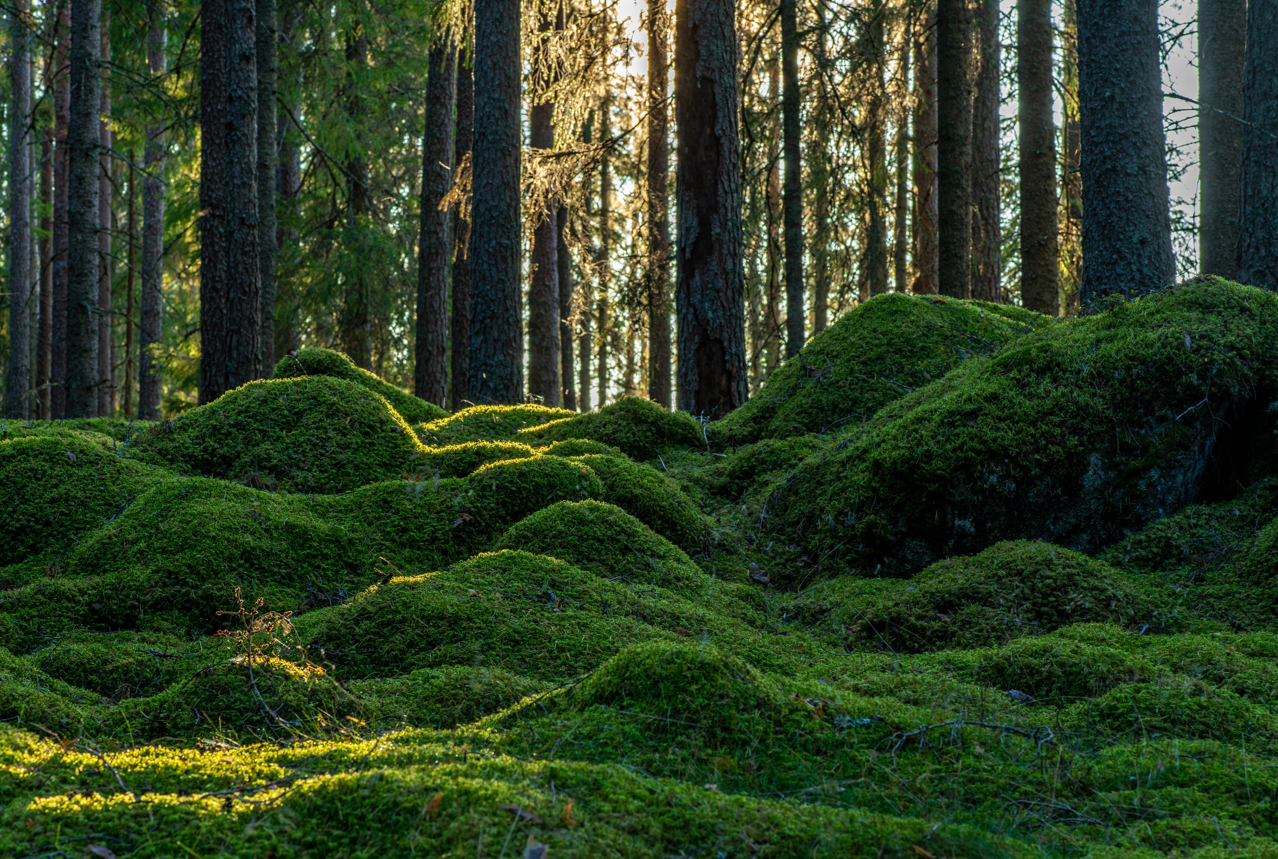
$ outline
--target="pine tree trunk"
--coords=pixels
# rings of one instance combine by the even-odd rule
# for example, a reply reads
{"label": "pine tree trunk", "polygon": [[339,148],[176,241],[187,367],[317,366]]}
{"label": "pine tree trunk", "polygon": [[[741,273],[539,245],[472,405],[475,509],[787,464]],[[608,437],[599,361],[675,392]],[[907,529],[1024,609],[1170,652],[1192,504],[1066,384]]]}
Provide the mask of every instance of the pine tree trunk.
{"label": "pine tree trunk", "polygon": [[1278,0],[1249,0],[1246,58],[1243,87],[1243,131],[1237,277],[1240,282],[1278,291],[1278,143]]}
{"label": "pine tree trunk", "polygon": [[797,0],[781,0],[783,100],[784,216],[785,267],[787,313],[786,326],[786,358],[796,355],[804,345],[806,323],[803,257],[803,222],[801,144],[801,112],[802,106],[798,72]]}
{"label": "pine tree trunk", "polygon": [[[894,291],[904,294],[908,291],[909,275],[908,268],[909,202],[909,111],[906,102],[902,101],[897,119],[896,139],[894,144],[895,190],[893,225],[893,259]],[[901,43],[899,65],[901,77],[907,81],[911,62],[911,40],[905,37]]]}
{"label": "pine tree trunk", "polygon": [[556,214],[557,265],[558,269],[561,381],[563,389],[563,408],[576,411],[577,403],[575,382],[572,316],[573,287],[571,258],[566,239],[566,224],[568,209],[561,204]]}
{"label": "pine tree trunk", "polygon": [[[461,219],[459,207],[455,207],[453,217],[453,258],[450,331],[451,343],[451,409],[460,410],[469,394],[469,355],[471,304],[471,261],[469,255],[470,221]],[[456,90],[456,124],[454,146],[454,164],[460,166],[472,156],[474,125],[474,92],[472,67],[464,64],[460,55],[457,59]]]}
{"label": "pine tree trunk", "polygon": [[1242,134],[1244,128],[1238,121],[1242,114],[1242,88],[1247,30],[1247,0],[1198,0],[1198,15],[1200,196],[1199,225],[1199,271],[1205,275],[1212,274],[1232,278],[1236,275]]}
{"label": "pine tree trunk", "polygon": [[915,278],[912,289],[915,294],[936,294],[939,287],[939,202],[937,190],[938,86],[937,80],[936,13],[932,8],[922,22],[922,30],[916,36],[914,52],[916,97],[914,119],[914,199],[913,236]]}
{"label": "pine tree trunk", "polygon": [[[597,366],[595,376],[597,409],[607,404],[609,377],[609,341],[611,333],[609,315],[609,308],[611,277],[611,174],[610,149],[605,148],[600,163],[600,178],[599,239],[597,264],[598,278],[598,291],[596,297],[597,347]],[[600,114],[600,141],[608,146],[610,137],[610,100],[605,98]]]}
{"label": "pine tree trunk", "polygon": [[1081,289],[1083,265],[1081,249],[1082,217],[1082,200],[1080,132],[1078,95],[1077,13],[1075,0],[1063,0],[1062,33],[1063,38],[1061,82],[1063,109],[1061,176],[1060,184],[1062,200],[1058,222],[1058,245],[1061,259],[1059,292],[1064,312],[1076,310]]}
{"label": "pine tree trunk", "polygon": [[99,188],[99,130],[98,113],[100,105],[99,55],[101,45],[100,22],[101,0],[73,0],[71,25],[72,37],[70,63],[71,96],[68,132],[68,244],[66,417],[91,417],[97,413],[98,362]]}
{"label": "pine tree trunk", "polygon": [[200,274],[201,370],[198,402],[205,404],[217,399],[226,389],[224,381],[228,359],[225,333],[228,325],[227,220],[225,186],[228,178],[227,165],[227,5],[231,0],[203,0],[201,10],[200,105],[201,114],[200,179]]}
{"label": "pine tree trunk", "polygon": [[1017,71],[1019,98],[1020,145],[1019,183],[1020,195],[1021,298],[1025,308],[1053,316],[1060,313],[1055,135],[1053,108],[1053,34],[1051,16],[1051,0],[1018,0]]}
{"label": "pine tree trunk", "polygon": [[414,389],[417,397],[444,407],[447,402],[447,359],[449,254],[449,213],[439,207],[452,181],[453,119],[455,97],[454,68],[455,49],[448,34],[441,34],[430,52],[426,99],[419,240]]}
{"label": "pine tree trunk", "polygon": [[126,225],[126,308],[124,317],[125,333],[124,361],[125,372],[121,410],[124,418],[133,418],[133,397],[135,373],[134,365],[135,325],[134,320],[135,298],[135,279],[136,195],[137,172],[134,166],[136,162],[136,151],[130,148],[128,166],[128,191]]}
{"label": "pine tree trunk", "polygon": [[98,179],[99,184],[98,281],[97,287],[99,376],[97,390],[97,415],[107,418],[113,411],[115,376],[112,354],[112,297],[113,259],[111,251],[111,241],[115,226],[112,202],[112,159],[110,154],[113,138],[109,123],[111,114],[111,98],[107,65],[110,61],[109,15],[103,14],[101,29],[101,51],[99,140],[101,147],[99,159],[100,169]]}
{"label": "pine tree trunk", "polygon": [[743,309],[741,196],[736,75],[739,55],[732,0],[676,0],[676,104],[678,135],[676,194],[678,218],[676,303],[678,322],[678,408],[709,417],[722,417],[745,402],[748,396]]}
{"label": "pine tree trunk", "polygon": [[[371,299],[364,267],[356,262],[345,279],[342,306],[338,321],[338,337],[342,349],[356,366],[365,369],[372,369]],[[347,227],[351,237],[361,237],[367,227],[366,220],[371,210],[369,165],[367,155],[357,141],[345,166],[347,182]],[[347,40],[346,59],[348,64],[345,97],[347,116],[358,140],[364,121],[363,97],[356,72],[368,66],[368,48],[367,35],[358,23],[357,32]]]}
{"label": "pine tree trunk", "polygon": [[259,277],[260,287],[259,338],[261,375],[270,378],[276,361],[275,344],[276,271],[277,249],[276,212],[276,71],[277,67],[276,50],[277,33],[276,0],[256,0],[256,16],[255,47],[257,82],[257,121],[256,172],[258,196],[257,207],[259,235]]}
{"label": "pine tree trunk", "polygon": [[[770,375],[780,363],[782,331],[780,313],[780,301],[784,263],[781,233],[782,209],[782,195],[780,174],[781,126],[780,110],[776,110],[776,121],[768,123],[768,174],[765,199],[767,220],[767,268],[763,338],[764,360],[764,377]],[[780,106],[780,64],[774,62],[770,67],[768,101],[775,108]]]}
{"label": "pine tree trunk", "polygon": [[[159,421],[162,385],[155,353],[162,344],[164,180],[166,153],[165,127],[161,117],[155,117],[148,131],[144,158],[145,176],[143,187],[143,206],[140,320],[138,370],[139,387],[138,419]],[[148,68],[152,79],[159,79],[166,71],[166,24],[163,12],[157,4],[148,9],[150,25],[147,42]]]}
{"label": "pine tree trunk", "polygon": [[[36,418],[48,420],[51,416],[49,387],[52,353],[52,246],[53,162],[53,127],[47,124],[42,128],[41,145],[40,191],[41,210],[39,248],[39,282],[40,286],[36,362]],[[52,74],[46,61],[45,82],[45,92],[51,91]]]}
{"label": "pine tree trunk", "polygon": [[1078,8],[1083,206],[1083,252],[1086,263],[1081,300],[1084,308],[1109,295],[1138,296],[1170,285],[1176,276],[1170,238],[1169,197],[1163,123],[1157,0],[1079,0]]}
{"label": "pine tree trunk", "polygon": [[[548,406],[558,407],[560,403],[559,282],[558,254],[557,201],[548,200],[546,206],[537,214],[532,238],[528,314],[528,394]],[[530,148],[546,152],[554,148],[554,104],[548,101],[535,104],[529,109]],[[540,92],[550,84],[549,49],[548,41],[554,22],[543,5],[539,25],[539,37],[533,48],[533,89]]]}
{"label": "pine tree trunk", "polygon": [[[301,322],[300,295],[296,278],[279,278],[279,272],[296,268],[287,264],[294,256],[297,244],[296,212],[301,183],[301,135],[291,119],[296,116],[301,82],[300,73],[295,62],[293,78],[280,86],[277,61],[276,138],[277,153],[274,181],[276,189],[276,221],[275,244],[277,249],[274,351],[277,362],[289,352],[300,348],[300,326]],[[281,23],[276,56],[282,44],[284,50],[293,51],[294,38],[302,15],[295,6]],[[279,262],[281,254],[287,262],[283,267]],[[259,181],[271,178],[259,176]]]}
{"label": "pine tree trunk", "polygon": [[10,352],[6,400],[8,417],[25,419],[31,416],[29,327],[32,278],[30,268],[31,165],[29,161],[28,130],[31,119],[31,73],[27,19],[29,12],[27,0],[17,0],[9,14],[12,31],[10,65],[12,86],[9,107],[11,123],[10,135],[11,153],[9,184],[10,196],[10,252],[8,264],[9,298],[9,333]]}
{"label": "pine tree trunk", "polygon": [[648,0],[648,91],[647,230],[649,264],[648,279],[648,397],[666,408],[672,407],[671,373],[672,365],[670,319],[670,233],[668,195],[669,171],[668,73],[669,18],[664,0]]}
{"label": "pine tree trunk", "polygon": [[520,0],[474,0],[475,51],[474,56],[475,107],[473,165],[473,197],[470,254],[472,279],[469,372],[469,399],[478,404],[514,404],[523,400],[520,238],[520,164],[521,160],[520,99]]}
{"label": "pine tree trunk", "polygon": [[980,0],[976,8],[978,17],[976,31],[979,44],[977,55],[977,72],[973,108],[973,172],[971,178],[974,202],[974,215],[972,219],[973,273],[972,294],[975,298],[997,303],[1002,303],[1001,270],[1002,264],[1001,244],[999,116],[1000,86],[999,0]]}
{"label": "pine tree trunk", "polygon": [[[578,387],[579,411],[586,412],[591,411],[591,379],[593,344],[592,312],[593,294],[590,278],[584,278],[580,285],[576,315],[578,319],[577,346]],[[582,127],[581,136],[582,143],[588,146],[592,143],[595,111],[590,110]],[[593,203],[593,182],[585,182],[585,215],[587,220],[592,213]]]}
{"label": "pine tree trunk", "polygon": [[56,82],[54,93],[55,117],[54,127],[55,145],[54,166],[53,255],[52,259],[53,305],[50,382],[51,418],[58,419],[66,417],[66,404],[69,234],[68,227],[69,199],[69,133],[70,99],[69,48],[71,34],[69,9],[64,7],[58,17],[54,63]]}
{"label": "pine tree trunk", "polygon": [[941,295],[967,299],[971,294],[971,205],[970,182],[972,160],[971,111],[968,70],[971,50],[970,18],[966,0],[937,0],[937,45],[938,143],[937,152],[938,174],[938,290]]}
{"label": "pine tree trunk", "polygon": [[876,1],[865,35],[865,62],[870,73],[869,92],[866,109],[866,145],[865,150],[867,186],[866,204],[868,219],[862,270],[864,292],[871,296],[886,293],[888,289],[887,235],[884,213],[887,196],[886,146],[886,101],[883,81],[886,4]]}

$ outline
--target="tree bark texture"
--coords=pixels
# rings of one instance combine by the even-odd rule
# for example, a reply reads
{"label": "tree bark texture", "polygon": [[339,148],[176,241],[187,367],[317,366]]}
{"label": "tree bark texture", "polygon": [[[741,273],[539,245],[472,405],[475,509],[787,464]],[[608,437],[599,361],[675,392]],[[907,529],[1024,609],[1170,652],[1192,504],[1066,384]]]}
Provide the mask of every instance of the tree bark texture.
{"label": "tree bark texture", "polygon": [[520,238],[520,170],[521,152],[520,107],[520,0],[475,0],[474,102],[473,198],[470,243],[471,277],[471,326],[469,342],[469,400],[478,404],[513,404],[523,400]]}
{"label": "tree bark texture", "polygon": [[1079,0],[1078,9],[1083,207],[1083,252],[1086,263],[1081,298],[1085,307],[1109,295],[1138,296],[1172,284],[1175,273],[1170,236],[1169,199],[1163,123],[1157,0]]}
{"label": "tree bark texture", "polygon": [[1212,274],[1232,278],[1236,276],[1242,134],[1242,89],[1247,31],[1247,0],[1198,0],[1200,198],[1199,219],[1199,271],[1205,275]]}
{"label": "tree bark texture", "polygon": [[885,45],[885,25],[886,5],[880,0],[875,0],[869,23],[865,30],[863,56],[869,79],[866,113],[865,142],[866,207],[868,216],[861,275],[864,297],[886,293],[888,289],[887,231],[885,213],[888,192],[886,160],[886,96],[884,91]]}
{"label": "tree bark texture", "polygon": [[135,307],[135,264],[136,214],[136,188],[138,175],[134,166],[136,151],[131,148],[127,167],[128,179],[128,189],[126,227],[126,309],[124,318],[125,334],[124,364],[125,368],[121,410],[126,419],[133,416],[133,397],[135,373],[134,355],[135,335],[134,313]]}
{"label": "tree bark texture", "polygon": [[227,174],[227,5],[230,0],[203,0],[201,11],[200,105],[201,114],[200,181],[200,274],[201,370],[199,402],[205,404],[218,398],[226,389],[223,382],[227,359],[225,337],[228,319],[226,180]]}
{"label": "tree bark texture", "polygon": [[736,75],[739,53],[732,0],[678,0],[676,11],[676,119],[679,128],[676,189],[678,219],[676,304],[678,321],[678,400],[680,409],[708,417],[722,417],[746,401],[748,392],[744,335],[741,202]]}
{"label": "tree bark texture", "polygon": [[[274,181],[276,192],[276,226],[275,237],[276,257],[274,348],[277,361],[289,352],[300,348],[300,328],[301,322],[300,293],[296,278],[280,278],[280,256],[292,262],[297,244],[297,207],[302,178],[301,165],[301,135],[291,119],[297,117],[302,75],[295,65],[292,80],[286,80],[281,84],[277,59],[276,90],[277,119],[275,136],[277,151]],[[277,58],[280,50],[295,51],[294,40],[301,18],[301,11],[294,4],[282,20],[277,16]],[[259,181],[271,181],[271,177],[259,175]],[[289,106],[284,110],[278,110],[281,102]]]}
{"label": "tree bark texture", "polygon": [[[903,294],[908,291],[909,275],[908,269],[909,203],[909,108],[903,99],[897,119],[897,126],[894,147],[894,166],[895,192],[893,226],[893,275],[895,291]],[[908,71],[911,67],[911,40],[907,38],[902,40],[900,52],[900,74],[908,81]]]}
{"label": "tree bark texture", "polygon": [[70,73],[71,91],[68,136],[69,155],[68,210],[67,365],[66,417],[91,417],[97,414],[97,400],[99,349],[98,333],[99,217],[99,155],[100,143],[98,113],[100,104],[99,55],[101,45],[100,22],[101,0],[75,0],[72,4]]}
{"label": "tree bark texture", "polygon": [[1061,173],[1060,185],[1062,200],[1058,222],[1058,245],[1061,262],[1059,267],[1061,304],[1063,310],[1069,312],[1077,308],[1081,288],[1083,265],[1081,246],[1082,220],[1081,139],[1078,103],[1077,9],[1075,0],[1064,0],[1062,16],[1062,35],[1063,39],[1061,79],[1063,114]]}
{"label": "tree bark texture", "polygon": [[556,211],[557,253],[560,341],[560,375],[563,392],[562,404],[565,409],[576,410],[577,406],[574,367],[574,348],[572,318],[573,289],[571,257],[566,239],[566,223],[569,210],[561,204]]}
{"label": "tree bark texture", "polygon": [[803,245],[802,168],[801,159],[801,111],[802,107],[798,67],[798,47],[797,0],[781,0],[780,12],[782,33],[784,195],[784,226],[786,301],[786,358],[796,355],[804,345],[806,323]]}
{"label": "tree bark texture", "polygon": [[969,11],[966,0],[937,0],[936,30],[937,34],[938,150],[938,227],[939,249],[938,291],[944,296],[967,299],[971,294],[971,205],[970,180],[972,159],[970,86],[968,73],[971,47]]}
{"label": "tree bark texture", "polygon": [[[598,255],[596,261],[598,276],[595,317],[597,328],[596,371],[595,375],[596,391],[596,407],[601,408],[607,403],[609,379],[609,343],[611,332],[609,321],[611,274],[611,196],[612,186],[610,149],[605,148],[600,162],[599,231]],[[610,102],[606,97],[600,112],[600,141],[607,146],[610,136]]]}
{"label": "tree bark texture", "polygon": [[455,97],[454,70],[455,49],[448,34],[440,33],[430,52],[426,99],[419,240],[414,389],[416,396],[443,407],[447,404],[447,364],[449,248],[449,213],[439,206],[452,183],[453,118]]}
{"label": "tree bark texture", "polygon": [[[592,281],[590,277],[581,279],[577,305],[577,365],[578,375],[577,382],[578,410],[587,413],[591,408],[591,378],[593,347],[592,304],[593,300]],[[594,110],[589,110],[581,131],[581,142],[587,146],[591,144],[593,137]],[[586,182],[585,216],[592,214],[594,193],[592,182]]]}
{"label": "tree bark texture", "polygon": [[[41,211],[39,247],[39,296],[36,366],[35,417],[48,420],[51,416],[49,386],[52,354],[52,331],[53,313],[52,290],[52,215],[53,193],[53,127],[46,124],[42,130],[41,145],[40,190]],[[52,75],[46,65],[45,92],[51,91]]]}
{"label": "tree bark texture", "polygon": [[1245,122],[1243,135],[1237,277],[1240,282],[1278,291],[1278,0],[1249,0],[1246,60],[1243,88],[1243,118]]}
{"label": "tree bark texture", "polygon": [[[471,306],[471,261],[469,255],[470,219],[463,220],[458,206],[453,215],[453,255],[451,309],[451,408],[455,411],[461,409],[469,394],[469,353]],[[459,166],[472,155],[474,127],[474,92],[472,67],[463,64],[463,57],[459,52],[456,71],[456,125],[454,143],[454,163]]]}
{"label": "tree bark texture", "polygon": [[1053,316],[1060,313],[1055,131],[1053,109],[1053,33],[1051,17],[1051,0],[1018,0],[1017,58],[1020,140],[1019,183],[1020,195],[1021,298],[1026,308]]}
{"label": "tree bark texture", "polygon": [[11,81],[10,132],[11,153],[9,183],[10,197],[10,241],[8,267],[9,315],[9,338],[10,350],[6,400],[8,417],[26,419],[32,415],[30,391],[30,309],[32,274],[30,269],[31,215],[31,167],[28,141],[31,116],[31,66],[29,61],[28,14],[27,0],[17,0],[10,12],[12,46],[10,58]]}
{"label": "tree bark texture", "polygon": [[[346,50],[347,70],[345,97],[347,119],[355,133],[356,140],[345,165],[347,185],[347,225],[350,245],[356,245],[365,230],[367,218],[372,209],[368,155],[363,150],[359,138],[365,121],[364,94],[360,88],[359,73],[368,67],[368,36],[358,23],[354,34],[348,37]],[[338,323],[338,337],[342,349],[357,367],[372,369],[371,295],[364,267],[357,259],[349,268],[343,283],[344,293]]]}
{"label": "tree bark texture", "polygon": [[[784,260],[784,251],[781,232],[783,218],[781,176],[781,111],[776,109],[775,121],[768,122],[768,168],[765,203],[766,207],[767,264],[763,334],[763,378],[756,376],[756,386],[779,365],[782,349],[781,297]],[[768,101],[776,108],[780,106],[781,71],[779,63],[772,63],[769,69],[769,82]]]}
{"label": "tree bark texture", "polygon": [[[561,400],[560,370],[559,277],[558,256],[557,201],[551,199],[542,210],[536,213],[531,248],[528,319],[528,394],[548,406],[559,407]],[[545,101],[533,105],[529,111],[530,149],[548,152],[554,148],[554,103]],[[533,47],[533,89],[539,92],[549,86],[551,73],[547,41],[555,23],[543,4],[539,25],[539,36]]]}
{"label": "tree bark texture", "polygon": [[104,13],[101,28],[101,50],[99,136],[100,147],[98,180],[99,184],[98,212],[99,216],[97,301],[99,310],[98,321],[98,352],[99,358],[97,394],[97,415],[105,417],[113,412],[115,374],[113,355],[112,297],[113,261],[111,250],[114,222],[112,199],[112,172],[113,162],[111,154],[113,139],[109,123],[112,105],[107,65],[110,61],[109,15]]}
{"label": "tree bark texture", "polygon": [[915,276],[912,291],[916,294],[937,294],[939,278],[939,202],[937,190],[937,140],[938,112],[936,14],[932,8],[923,20],[921,29],[916,38],[914,51],[916,96],[914,118],[914,216],[912,222]]}
{"label": "tree bark texture", "polygon": [[55,119],[54,127],[55,147],[54,165],[55,181],[52,272],[53,290],[53,311],[51,345],[50,394],[51,418],[58,419],[66,417],[66,394],[68,317],[69,197],[69,143],[70,97],[69,46],[71,33],[70,12],[65,6],[58,17],[54,62],[56,82],[54,93]]}
{"label": "tree bark texture", "polygon": [[[164,179],[166,156],[165,127],[161,117],[155,117],[148,130],[144,159],[145,175],[143,189],[141,284],[138,369],[138,419],[159,421],[162,385],[156,353],[162,342]],[[163,12],[157,4],[149,8],[149,29],[147,41],[148,68],[152,79],[159,80],[166,72],[166,25]]]}
{"label": "tree bark texture", "polygon": [[976,6],[977,23],[975,34],[978,41],[973,109],[973,170],[971,178],[973,202],[972,232],[973,268],[972,297],[1000,304],[1003,300],[1001,283],[1002,249],[1000,198],[1000,168],[999,123],[1000,81],[999,0],[981,0]]}
{"label": "tree bark texture", "polygon": [[259,237],[259,290],[260,312],[259,345],[261,353],[259,363],[261,375],[268,378],[272,376],[276,359],[275,348],[276,264],[277,257],[275,164],[276,160],[276,53],[277,31],[276,0],[256,0],[256,21],[255,40],[257,104],[256,174],[258,195],[257,206]]}
{"label": "tree bark texture", "polygon": [[670,23],[665,0],[648,0],[648,74],[647,231],[649,264],[648,279],[648,398],[667,408],[672,407],[672,347],[670,325],[670,235],[668,196],[669,172],[668,52]]}

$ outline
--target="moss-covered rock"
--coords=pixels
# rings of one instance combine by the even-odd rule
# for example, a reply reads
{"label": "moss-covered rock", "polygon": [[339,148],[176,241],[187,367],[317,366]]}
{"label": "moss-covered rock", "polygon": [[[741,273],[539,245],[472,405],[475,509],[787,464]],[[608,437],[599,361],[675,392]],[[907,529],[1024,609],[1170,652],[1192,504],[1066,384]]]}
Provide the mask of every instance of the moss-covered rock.
{"label": "moss-covered rock", "polygon": [[893,403],[862,429],[850,431],[845,442],[810,457],[775,499],[774,531],[847,566],[897,575],[919,569],[937,558],[978,551],[1000,540],[1034,538],[1085,551],[1099,550],[1129,532],[1207,496],[1231,494],[1248,481],[1249,463],[1263,462],[1273,439],[1266,406],[1278,391],[1278,295],[1209,278],[1117,306],[1113,310],[1026,335],[987,360],[966,362],[943,379]]}
{"label": "moss-covered rock", "polygon": [[415,425],[414,429],[423,444],[430,446],[446,446],[478,441],[505,441],[514,439],[517,433],[525,428],[539,426],[575,415],[572,411],[531,404],[510,406],[482,405],[463,409],[450,416]]}
{"label": "moss-covered rock", "polygon": [[1099,696],[1118,686],[1152,679],[1157,673],[1155,665],[1137,655],[1104,645],[1090,644],[1050,635],[1014,640],[980,660],[975,674],[982,681],[1003,691],[1016,690],[1040,702],[1062,705]]}
{"label": "moss-covered rock", "polygon": [[704,439],[696,420],[686,413],[669,411],[651,400],[627,396],[596,411],[555,420],[542,426],[530,426],[519,433],[518,440],[540,443],[579,440],[595,441],[615,448],[637,461],[655,460],[665,448],[704,447]]}
{"label": "moss-covered rock", "polygon": [[297,351],[296,356],[289,355],[278,361],[274,370],[273,379],[285,379],[308,376],[327,376],[342,379],[359,385],[384,398],[410,424],[437,420],[448,416],[447,411],[436,405],[409,394],[397,387],[386,382],[374,374],[357,366],[342,352],[324,348],[306,348]]}
{"label": "moss-covered rock", "polygon": [[733,445],[826,431],[867,421],[884,405],[945,375],[961,362],[995,352],[1014,338],[1053,323],[1048,318],[1017,307],[891,292],[857,306],[811,340],[800,353],[777,369],[754,397],[709,428],[712,439],[719,443]]}
{"label": "moss-covered rock", "polygon": [[6,722],[31,727],[42,725],[52,730],[74,734],[87,718],[87,708],[99,700],[97,696],[87,690],[75,688],[41,671],[27,660],[14,655],[0,646],[0,723]]}
{"label": "moss-covered rock", "polygon": [[661,535],[690,553],[695,553],[704,547],[710,522],[676,483],[649,465],[620,457],[591,454],[572,460],[589,467],[602,483],[603,491],[596,497],[622,508]]}

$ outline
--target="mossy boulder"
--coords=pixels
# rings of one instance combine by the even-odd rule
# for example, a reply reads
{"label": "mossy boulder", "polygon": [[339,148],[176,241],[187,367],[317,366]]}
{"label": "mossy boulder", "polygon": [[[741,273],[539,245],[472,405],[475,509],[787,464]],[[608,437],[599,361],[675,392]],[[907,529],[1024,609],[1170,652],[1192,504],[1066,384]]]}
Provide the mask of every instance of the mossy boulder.
{"label": "mossy boulder", "polygon": [[1151,598],[1120,572],[1084,555],[1044,543],[1020,541],[998,544],[974,556],[951,559],[934,564],[910,580],[885,593],[865,609],[863,621],[849,630],[855,639],[887,642],[893,649],[919,652],[955,646],[962,647],[996,646],[1014,638],[1043,633],[1068,624],[1088,621],[1114,623],[1124,626],[1153,619]]}
{"label": "mossy boulder", "polygon": [[1237,568],[1241,578],[1263,588],[1271,601],[1278,602],[1278,517],[1263,526],[1257,534],[1252,544],[1238,561]]}
{"label": "mossy boulder", "polygon": [[6,722],[29,727],[43,725],[48,729],[74,735],[87,718],[87,708],[101,699],[89,690],[76,688],[53,677],[34,666],[30,661],[14,655],[0,646],[0,723]]}
{"label": "mossy boulder", "polygon": [[1018,336],[1054,324],[1049,318],[1015,307],[940,297],[891,293],[871,298],[839,318],[772,374],[759,392],[743,405],[709,427],[712,439],[720,444],[741,445],[767,438],[783,438],[861,424],[873,416],[882,406],[941,377],[965,360],[992,354]]}
{"label": "mossy boulder", "polygon": [[382,397],[410,424],[438,420],[449,415],[445,409],[407,393],[370,372],[358,367],[342,352],[324,348],[306,348],[297,351],[296,356],[288,355],[278,361],[274,370],[273,379],[286,379],[309,376],[327,376],[353,382]]}
{"label": "mossy boulder", "polygon": [[418,424],[413,428],[423,444],[430,446],[446,446],[478,441],[505,441],[514,439],[517,433],[525,428],[539,426],[574,415],[572,411],[532,404],[510,406],[480,405],[460,410],[453,415]]}
{"label": "mossy boulder", "polygon": [[595,441],[617,449],[636,461],[656,460],[666,448],[705,447],[703,435],[696,420],[686,413],[670,411],[650,400],[627,396],[594,412],[567,417],[539,426],[531,426],[520,431],[516,439],[533,443],[550,443],[571,440]]}
{"label": "mossy boulder", "polygon": [[845,440],[807,459],[773,499],[772,530],[827,558],[827,566],[905,575],[939,558],[975,552],[1004,539],[1041,539],[1081,551],[1096,551],[1192,502],[1232,495],[1269,456],[1274,434],[1266,407],[1278,392],[1278,295],[1209,278],[1125,303],[1106,312],[1025,335],[986,360],[966,362],[941,380],[887,406],[865,427],[849,431]]}
{"label": "mossy boulder", "polygon": [[440,447],[425,447],[421,456],[414,464],[415,471],[413,476],[416,480],[427,476],[440,477],[466,477],[483,466],[500,461],[531,458],[537,453],[527,445],[514,442],[491,442],[479,441],[461,443]]}

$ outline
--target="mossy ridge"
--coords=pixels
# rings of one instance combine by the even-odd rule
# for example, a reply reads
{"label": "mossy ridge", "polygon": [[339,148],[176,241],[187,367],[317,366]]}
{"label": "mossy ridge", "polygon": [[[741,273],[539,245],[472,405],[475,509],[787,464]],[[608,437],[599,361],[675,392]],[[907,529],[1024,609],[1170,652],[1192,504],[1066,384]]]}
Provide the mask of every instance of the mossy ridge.
{"label": "mossy ridge", "polygon": [[78,731],[86,720],[88,707],[101,699],[91,691],[74,687],[42,671],[28,660],[13,654],[0,646],[0,729],[7,723],[32,728],[38,725],[71,733]]}
{"label": "mossy ridge", "polygon": [[788,360],[770,376],[761,390],[748,402],[708,428],[712,440],[721,445],[742,445],[768,438],[781,438],[828,431],[846,424],[855,425],[870,419],[882,406],[941,377],[967,359],[991,354],[1021,335],[1052,325],[1055,321],[1030,311],[982,302],[891,293],[861,303],[807,343],[798,355]]}
{"label": "mossy ridge", "polygon": [[529,696],[546,692],[551,688],[549,684],[508,670],[479,666],[450,665],[438,668],[421,669],[396,677],[352,681],[346,686],[364,705],[376,723],[445,729],[467,724],[504,709]]}
{"label": "mossy ridge", "polygon": [[667,448],[705,447],[704,438],[697,421],[687,413],[668,410],[653,401],[636,397],[625,397],[605,406],[597,411],[565,417],[540,426],[530,426],[518,432],[517,440],[538,444],[575,440],[595,441],[617,449],[632,459],[641,462],[656,461]]}
{"label": "mossy ridge", "polygon": [[516,438],[517,433],[525,428],[541,425],[575,415],[572,411],[533,404],[509,406],[483,405],[462,409],[452,415],[416,425],[413,430],[424,445],[431,446],[446,446],[479,441],[517,441],[527,443],[528,439]]}
{"label": "mossy ridge", "polygon": [[939,558],[974,552],[1005,539],[1046,539],[1075,550],[1094,551],[1196,500],[1217,478],[1247,482],[1246,474],[1226,475],[1213,471],[1211,454],[1228,420],[1255,429],[1250,437],[1231,440],[1239,455],[1266,441],[1262,406],[1278,385],[1278,295],[1209,278],[1123,304],[1107,312],[1026,335],[987,360],[966,362],[944,379],[899,400],[839,446],[809,458],[775,499],[774,531],[801,536],[806,548],[827,557],[826,567],[903,576]]}
{"label": "mossy ridge", "polygon": [[527,445],[514,442],[492,442],[478,441],[461,443],[440,447],[429,447],[424,449],[419,460],[414,463],[414,479],[431,476],[438,477],[466,477],[484,465],[509,460],[533,458],[538,453]]}
{"label": "mossy ridge", "polygon": [[342,379],[359,385],[384,398],[410,424],[431,421],[446,417],[448,413],[445,409],[407,393],[370,372],[358,367],[342,352],[325,348],[314,347],[297,350],[296,356],[288,355],[278,361],[274,369],[273,379],[283,379],[319,375]]}
{"label": "mossy ridge", "polygon": [[603,491],[599,498],[621,508],[642,521],[655,531],[690,554],[700,554],[704,549],[711,524],[677,483],[645,463],[637,463],[623,457],[590,454],[576,457],[571,460],[589,467],[602,482]]}
{"label": "mossy ridge", "polygon": [[0,419],[0,441],[16,438],[43,436],[66,437],[83,436],[113,450],[132,441],[142,433],[159,425],[156,421],[110,418],[74,418],[55,420],[29,420],[19,421],[8,419]]}
{"label": "mossy ridge", "polygon": [[122,699],[156,694],[181,678],[195,672],[215,658],[211,653],[205,657],[200,646],[174,636],[162,633],[140,633],[128,631],[116,633],[94,633],[78,632],[61,638],[29,655],[27,661],[47,675],[105,698]]}

